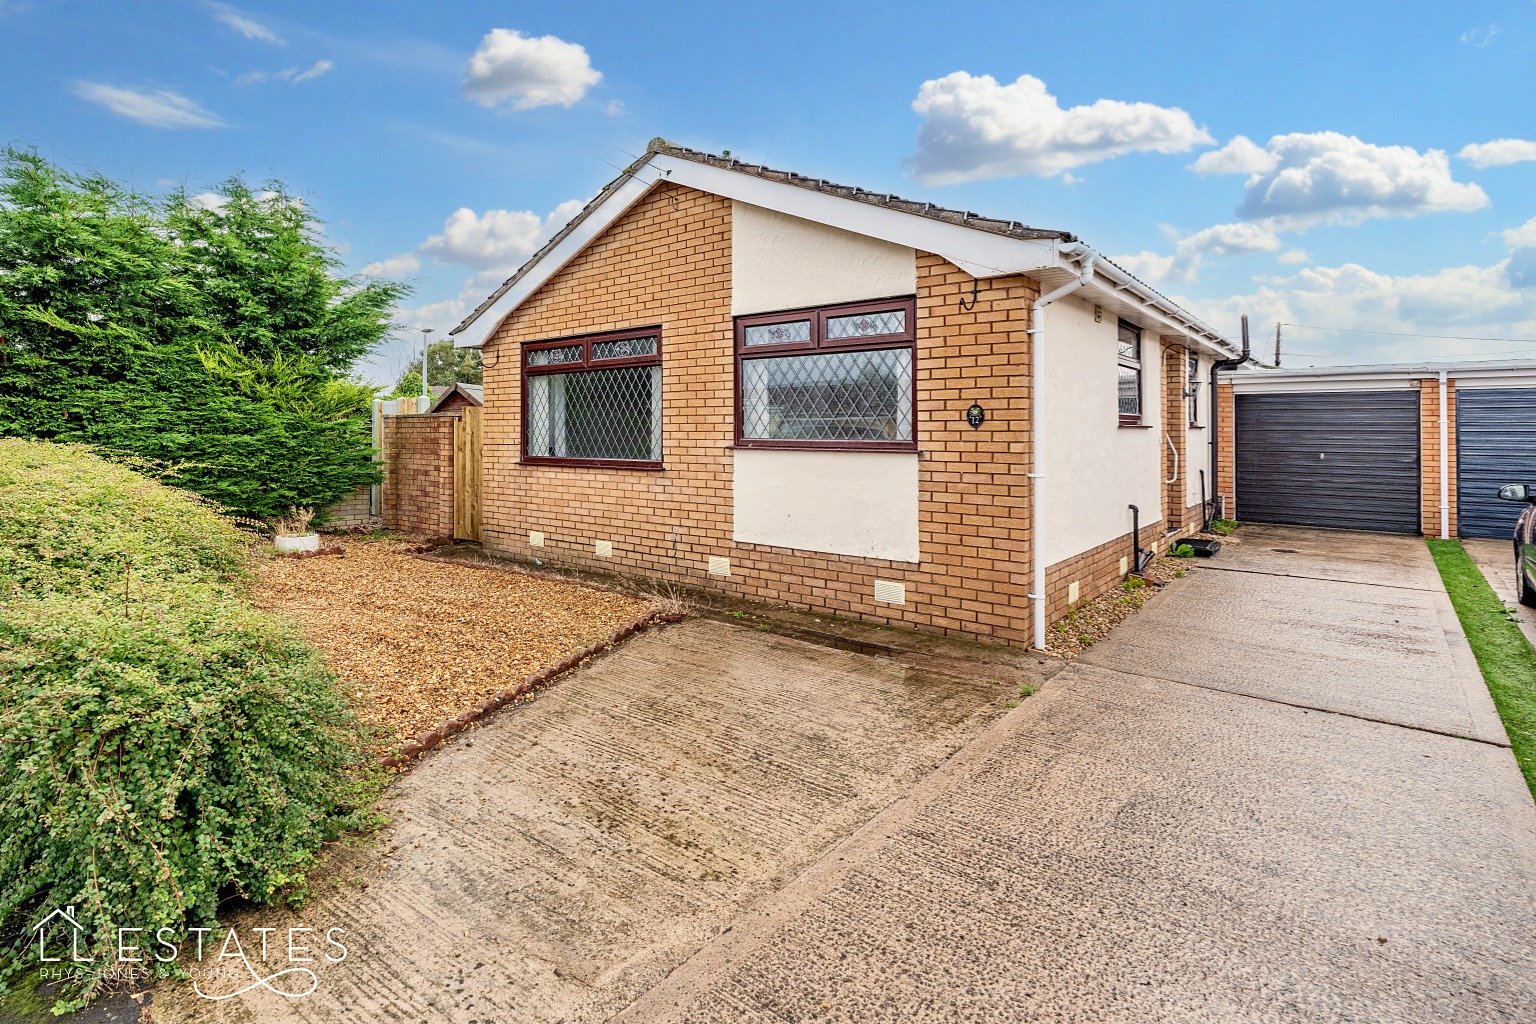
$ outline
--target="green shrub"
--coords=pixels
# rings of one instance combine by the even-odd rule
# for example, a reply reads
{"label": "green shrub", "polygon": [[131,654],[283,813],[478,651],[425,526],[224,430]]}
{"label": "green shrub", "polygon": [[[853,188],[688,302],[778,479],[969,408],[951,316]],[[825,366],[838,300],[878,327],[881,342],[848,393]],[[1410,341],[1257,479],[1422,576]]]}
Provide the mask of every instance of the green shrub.
{"label": "green shrub", "polygon": [[[377,783],[360,748],[359,722],[317,652],[304,642],[294,624],[255,610],[246,602],[247,550],[237,530],[203,502],[65,445],[0,440],[0,563],[9,587],[0,592],[0,950],[0,983],[37,964],[31,926],[50,910],[70,906],[95,943],[90,973],[66,985],[70,1006],[90,998],[112,965],[115,928],[185,929],[213,926],[220,901],[236,895],[259,903],[301,889],[322,841],[372,818],[363,808]],[[131,559],[135,575],[125,580],[121,561]]]}
{"label": "green shrub", "polygon": [[1181,558],[1191,558],[1195,556],[1194,548],[1188,544],[1180,543],[1173,547],[1169,553],[1172,557]]}
{"label": "green shrub", "polygon": [[259,192],[237,178],[217,186],[220,203],[197,202],[184,189],[164,198],[142,195],[99,175],[72,173],[29,151],[0,150],[0,434],[89,444],[103,454],[177,468],[167,480],[248,515],[271,518],[294,506],[324,509],[364,485],[378,482],[368,414],[373,389],[346,376],[358,362],[388,336],[391,309],[407,291],[396,282],[342,277],[342,261],[326,247],[314,213],[275,182]]}
{"label": "green shrub", "polygon": [[82,593],[138,587],[193,581],[240,587],[246,580],[247,535],[193,493],[165,487],[144,476],[94,456],[83,448],[0,436],[0,602],[9,594]]}
{"label": "green shrub", "polygon": [[1233,520],[1220,518],[1211,520],[1210,527],[1210,531],[1223,536],[1230,535],[1236,528],[1238,524]]}

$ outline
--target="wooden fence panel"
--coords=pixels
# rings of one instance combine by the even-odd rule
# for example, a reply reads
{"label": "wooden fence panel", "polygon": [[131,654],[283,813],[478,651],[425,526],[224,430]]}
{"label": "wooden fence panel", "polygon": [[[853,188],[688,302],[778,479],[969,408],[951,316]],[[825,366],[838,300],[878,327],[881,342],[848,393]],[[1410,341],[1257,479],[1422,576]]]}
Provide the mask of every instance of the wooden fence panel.
{"label": "wooden fence panel", "polygon": [[481,540],[482,501],[482,409],[477,407],[464,407],[454,423],[454,539],[477,541]]}

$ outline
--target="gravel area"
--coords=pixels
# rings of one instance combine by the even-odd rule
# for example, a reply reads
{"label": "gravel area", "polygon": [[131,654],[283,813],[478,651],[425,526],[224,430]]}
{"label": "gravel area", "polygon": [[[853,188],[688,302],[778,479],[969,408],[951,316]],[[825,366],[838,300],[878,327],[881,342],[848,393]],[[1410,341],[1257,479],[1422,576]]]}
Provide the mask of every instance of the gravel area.
{"label": "gravel area", "polygon": [[[1140,609],[1153,594],[1174,579],[1198,570],[1203,559],[1160,557],[1153,560],[1142,573],[1145,583],[1138,583],[1133,576],[1097,598],[1082,602],[1050,628],[1047,642],[1047,653],[1072,660],[1103,638],[1118,624]],[[1219,540],[1224,545],[1239,543],[1232,537],[1201,532],[1201,538]]]}
{"label": "gravel area", "polygon": [[414,558],[393,541],[348,537],[344,556],[301,559],[275,558],[263,565],[256,598],[263,608],[288,615],[302,624],[308,639],[325,653],[333,670],[355,690],[359,713],[381,753],[394,749],[536,671],[601,640],[634,621],[651,606],[648,601],[587,586],[536,576],[507,568],[487,568]]}

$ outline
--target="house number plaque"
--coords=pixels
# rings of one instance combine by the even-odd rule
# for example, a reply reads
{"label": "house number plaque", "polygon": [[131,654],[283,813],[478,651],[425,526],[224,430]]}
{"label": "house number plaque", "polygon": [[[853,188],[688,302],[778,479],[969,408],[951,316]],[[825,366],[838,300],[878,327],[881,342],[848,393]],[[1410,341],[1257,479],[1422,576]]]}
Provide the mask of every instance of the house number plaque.
{"label": "house number plaque", "polygon": [[965,415],[967,423],[973,428],[979,428],[985,420],[985,410],[978,404],[973,404],[967,410]]}

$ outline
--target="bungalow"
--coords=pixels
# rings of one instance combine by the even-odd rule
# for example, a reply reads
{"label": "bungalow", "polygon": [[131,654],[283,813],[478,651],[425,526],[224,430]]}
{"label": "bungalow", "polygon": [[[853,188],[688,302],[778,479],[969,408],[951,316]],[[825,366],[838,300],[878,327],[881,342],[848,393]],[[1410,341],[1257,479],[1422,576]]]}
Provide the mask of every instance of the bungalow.
{"label": "bungalow", "polygon": [[458,345],[481,347],[484,370],[483,543],[493,552],[704,585],[754,599],[1042,648],[1048,623],[1120,581],[1147,553],[1199,528],[1203,496],[1216,490],[1211,395],[1215,369],[1240,354],[1228,340],[1070,234],[985,218],[656,142],[453,331]]}

